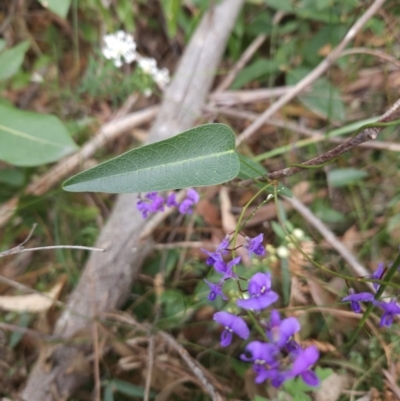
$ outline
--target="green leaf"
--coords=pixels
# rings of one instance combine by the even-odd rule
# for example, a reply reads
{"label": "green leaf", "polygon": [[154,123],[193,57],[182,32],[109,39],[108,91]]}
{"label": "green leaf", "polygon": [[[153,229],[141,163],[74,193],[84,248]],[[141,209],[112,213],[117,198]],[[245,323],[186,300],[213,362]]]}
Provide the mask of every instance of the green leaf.
{"label": "green leaf", "polygon": [[[130,396],[143,398],[144,394],[144,387],[135,385],[125,381],[117,379],[113,379],[111,382],[117,391],[126,395]],[[149,398],[155,398],[155,394],[152,390],[149,395]]]}
{"label": "green leaf", "polygon": [[0,80],[5,80],[9,78],[15,74],[19,69],[22,64],[26,52],[30,46],[28,41],[24,41],[10,49],[3,51],[0,55]]}
{"label": "green leaf", "polygon": [[5,184],[17,188],[23,186],[25,181],[25,176],[23,172],[19,170],[15,169],[0,169],[0,184]]}
{"label": "green leaf", "polygon": [[6,45],[6,41],[4,39],[0,39],[0,52],[3,51]]}
{"label": "green leaf", "polygon": [[92,192],[127,193],[167,190],[197,186],[206,186],[224,183],[236,177],[239,171],[239,158],[235,151],[235,138],[233,132],[228,126],[221,124],[207,124],[192,129],[166,140],[158,142],[135,149],[72,177],[63,183],[63,188],[68,191],[77,192],[88,191]]}
{"label": "green leaf", "polygon": [[167,32],[169,37],[172,38],[176,35],[178,19],[180,13],[181,7],[181,0],[162,0],[161,3],[164,13],[164,17],[166,21],[167,25]]}
{"label": "green leaf", "polygon": [[[344,121],[346,117],[345,108],[341,98],[340,92],[327,80],[324,78],[319,78],[313,85],[310,91],[303,93],[299,97],[300,102],[315,113],[330,120],[339,121]],[[299,68],[289,72],[287,75],[287,85],[294,85],[310,72],[309,70],[304,68]]]}
{"label": "green leaf", "polygon": [[266,174],[267,174],[267,170],[259,163],[248,157],[241,154],[239,154],[240,166],[240,170],[238,176],[239,179],[244,180],[250,179],[257,178]]}
{"label": "green leaf", "polygon": [[65,19],[67,15],[69,8],[70,8],[71,0],[38,0],[44,8],[47,8],[54,13],[58,15],[62,18]]}
{"label": "green leaf", "polygon": [[274,60],[270,60],[262,58],[258,58],[258,59],[245,68],[240,72],[235,80],[231,86],[231,89],[239,89],[248,83],[272,73],[279,71],[279,64]]}
{"label": "green leaf", "polygon": [[357,182],[368,176],[368,174],[366,171],[353,168],[341,168],[339,169],[335,169],[328,172],[327,177],[329,182],[331,186],[336,187],[343,187]]}
{"label": "green leaf", "polygon": [[290,0],[266,0],[264,1],[268,4],[267,5],[274,9],[281,11],[289,12],[293,12],[295,8],[293,5],[293,2]]}
{"label": "green leaf", "polygon": [[0,159],[8,163],[19,166],[34,166],[56,161],[61,158],[69,154],[78,148],[71,138],[68,132],[60,120],[55,116],[23,111],[11,107],[0,105]]}
{"label": "green leaf", "polygon": [[114,401],[113,388],[112,382],[107,382],[104,387],[103,401]]}

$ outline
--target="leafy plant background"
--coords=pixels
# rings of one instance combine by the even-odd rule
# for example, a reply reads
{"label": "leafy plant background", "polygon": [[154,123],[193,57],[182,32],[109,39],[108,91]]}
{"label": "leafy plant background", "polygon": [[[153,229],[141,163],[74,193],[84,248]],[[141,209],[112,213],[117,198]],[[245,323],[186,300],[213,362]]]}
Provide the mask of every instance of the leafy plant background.
{"label": "leafy plant background", "polygon": [[[40,197],[23,195],[27,185],[50,168],[49,164],[73,152],[92,137],[97,128],[110,119],[131,92],[140,92],[142,79],[137,70],[114,71],[104,62],[99,53],[101,33],[123,29],[134,34],[141,51],[173,70],[204,11],[211,5],[208,1],[183,2],[172,0],[157,3],[122,1],[107,6],[99,0],[72,2],[30,2],[15,10],[10,1],[1,9],[3,38],[0,42],[0,87],[3,95],[0,110],[0,202],[5,205],[17,192],[20,197],[14,216],[0,233],[2,250],[24,241],[33,223],[40,223],[33,240],[36,245],[69,244],[93,245],[113,206],[114,196],[107,194],[78,194],[63,192],[60,188]],[[163,246],[186,240],[187,223],[192,226],[192,241],[217,241],[223,215],[218,187],[202,190],[202,202],[192,219],[183,220],[173,216],[153,234],[159,249],[146,263],[140,280],[133,286],[131,299],[123,308],[142,322],[151,321],[160,306],[159,326],[183,337],[190,352],[200,358],[203,365],[232,385],[232,397],[256,400],[287,396],[304,399],[311,396],[300,384],[292,383],[276,395],[251,387],[245,375],[246,366],[237,360],[240,349],[234,347],[229,355],[216,348],[219,332],[210,322],[213,305],[206,300],[207,289],[202,279],[210,274],[198,249]],[[378,149],[358,148],[323,169],[311,170],[287,179],[284,186],[298,196],[307,197],[309,206],[372,271],[380,261],[390,263],[397,253],[400,224],[398,177],[398,147],[388,146]],[[232,34],[217,82],[226,74],[257,35],[265,34],[268,38],[236,78],[230,88],[253,90],[294,84],[319,63],[341,39],[355,19],[366,9],[367,4],[354,1],[265,0],[247,2]],[[353,123],[361,124],[378,115],[397,97],[399,77],[398,65],[366,52],[340,58],[337,65],[280,113],[279,118],[341,138],[354,132]],[[336,352],[356,323],[354,319],[307,310],[310,305],[340,307],[324,283],[342,293],[346,286],[304,264],[299,275],[309,271],[309,279],[302,281],[297,296],[306,300],[301,306],[305,338],[313,338],[320,348],[329,348],[321,375],[338,378],[335,385],[344,390],[350,386],[341,380],[346,377],[358,382],[358,390],[383,395],[394,392],[382,374],[388,367],[397,374],[398,356],[397,325],[377,337],[363,332],[359,342],[345,358]],[[252,172],[242,167],[258,161],[257,169],[273,171],[308,159],[333,146],[327,141],[309,141],[293,130],[265,125],[254,139],[243,147],[241,176],[247,179]],[[0,259],[0,274],[45,292],[57,283],[64,282],[63,298],[76,285],[87,253],[83,251],[60,250],[53,253],[26,254],[15,260]],[[283,294],[290,294],[288,276],[297,276],[293,269],[302,265],[270,206],[264,204],[249,223],[248,234],[265,231],[270,256],[252,269],[268,266],[274,274]],[[29,368],[37,344],[16,331],[11,334],[1,331],[1,351],[7,364],[5,371],[0,367],[1,396],[12,397],[22,386]],[[376,50],[399,60],[396,24],[400,11],[397,1],[387,1],[379,14],[372,18],[360,33],[354,46]],[[102,371],[103,400],[142,399],[145,384],[139,374],[118,369],[126,355],[110,341],[111,352],[106,357]],[[297,213],[283,212],[284,226],[291,231],[300,227],[307,235],[301,243],[313,247],[313,259],[339,272],[348,273],[346,266]],[[29,313],[4,312],[0,316],[0,322],[50,333],[57,309],[47,312],[46,320]],[[86,167],[108,160],[141,145],[140,132],[126,135],[97,153]],[[231,188],[231,214],[236,220],[242,208],[255,192],[250,188]],[[249,122],[237,116],[218,115],[218,120],[231,126],[235,133],[241,132]],[[165,265],[165,290],[157,301],[153,284],[161,262]],[[269,100],[231,107],[234,111],[259,113],[269,106]],[[387,128],[379,138],[382,144],[396,144],[399,129]],[[122,325],[113,334],[120,343],[132,337],[130,329]],[[140,97],[135,107],[139,109],[158,102],[161,92],[149,98]],[[200,389],[187,386],[188,399],[207,399]],[[155,393],[172,380],[156,372],[162,383],[153,385]],[[16,291],[2,283],[0,295],[17,295]],[[394,351],[390,367],[385,357],[388,347]],[[283,258],[279,252],[281,246],[290,249],[289,255]],[[273,23],[277,13],[283,13],[279,23]],[[145,358],[145,347],[136,351]],[[16,23],[25,17],[25,25]]]}

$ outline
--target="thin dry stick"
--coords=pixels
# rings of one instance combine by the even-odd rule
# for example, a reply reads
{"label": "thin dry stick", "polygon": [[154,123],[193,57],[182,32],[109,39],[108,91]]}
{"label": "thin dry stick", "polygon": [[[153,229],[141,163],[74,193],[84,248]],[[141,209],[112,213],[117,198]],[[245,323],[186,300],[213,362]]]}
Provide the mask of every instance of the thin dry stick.
{"label": "thin dry stick", "polygon": [[100,369],[100,357],[99,340],[97,322],[93,320],[92,327],[92,331],[93,353],[93,358],[94,356],[93,365],[93,373],[95,385],[94,387],[95,391],[95,401],[101,401],[101,392]]}
{"label": "thin dry stick", "polygon": [[[285,87],[264,88],[260,89],[248,90],[229,90],[222,92],[212,93],[210,96],[210,103],[221,106],[232,106],[237,104],[258,102],[278,97],[283,95],[292,90],[294,86],[283,86]],[[207,109],[213,110],[210,105]]]}
{"label": "thin dry stick", "polygon": [[178,344],[174,338],[168,334],[162,331],[158,333],[165,341],[167,341],[170,346],[175,349],[184,360],[195,375],[200,381],[211,397],[213,401],[222,401],[221,394],[217,393],[214,387],[208,380],[205,376],[202,369],[201,365],[189,355],[185,348]]}
{"label": "thin dry stick", "polygon": [[17,332],[21,333],[30,337],[36,338],[48,341],[59,341],[60,339],[58,337],[39,332],[35,330],[8,323],[0,322],[0,329],[3,330],[13,332]]}
{"label": "thin dry stick", "polygon": [[382,51],[373,49],[365,48],[354,48],[350,49],[347,49],[342,52],[341,57],[354,54],[366,54],[374,56],[380,58],[389,62],[397,66],[398,67],[400,67],[400,63],[399,60],[394,57],[389,55],[386,53]]}
{"label": "thin dry stick", "polygon": [[[353,255],[342,243],[334,234],[322,221],[318,218],[303,204],[299,200],[295,198],[289,198],[283,197],[283,199],[291,205],[298,212],[302,215],[304,219],[310,223],[325,239],[343,258],[349,265],[355,274],[356,275],[361,277],[369,274],[369,271],[365,267],[361,265],[358,261]],[[365,283],[373,290],[373,284],[374,283],[370,282]]]}
{"label": "thin dry stick", "polygon": [[154,354],[155,338],[154,334],[151,334],[149,339],[148,346],[147,370],[145,385],[144,400],[145,401],[149,401],[151,382],[152,374],[154,362]]}
{"label": "thin dry stick", "polygon": [[240,72],[253,56],[254,54],[264,42],[268,36],[262,34],[257,36],[245,51],[237,62],[228,74],[224,79],[217,87],[213,93],[219,93],[225,90],[230,87],[239,72]]}
{"label": "thin dry stick", "polygon": [[380,8],[384,4],[385,0],[375,0],[367,10],[356,22],[349,30],[339,45],[313,70],[310,73],[294,86],[293,90],[283,96],[268,109],[252,124],[239,135],[236,140],[236,145],[239,146],[242,142],[247,140],[265,123],[279,110],[285,105],[293,99],[307,87],[328,70],[328,69],[340,55],[349,42],[352,40],[365,24]]}
{"label": "thin dry stick", "polygon": [[49,246],[30,248],[25,248],[20,246],[22,245],[18,245],[17,247],[4,251],[0,253],[0,257],[8,256],[13,254],[17,254],[35,251],[49,250],[60,249],[74,249],[94,251],[104,252],[107,250],[103,248],[90,247],[77,245],[65,245]]}
{"label": "thin dry stick", "polygon": [[[301,171],[308,166],[313,166],[325,164],[364,142],[376,139],[378,135],[383,129],[385,127],[369,127],[371,128],[366,128],[353,137],[327,152],[320,155],[301,164],[302,167],[294,166],[296,167],[290,167],[267,174],[265,177],[261,177],[257,180],[263,182],[270,180],[274,180],[290,176]],[[380,117],[377,122],[380,123],[385,123],[395,121],[400,118],[400,99],[398,99],[389,110]],[[247,180],[240,183],[243,185],[248,185],[254,182],[254,180]]]}
{"label": "thin dry stick", "polygon": [[[343,143],[348,139],[337,137],[330,137],[320,130],[314,130],[295,123],[276,118],[272,118],[265,124],[294,131],[310,137],[310,143],[313,143],[323,141],[327,141],[335,143]],[[258,118],[259,114],[249,111],[245,111],[231,108],[229,109],[207,106],[205,111],[208,111],[236,118],[247,119],[253,121]],[[361,147],[399,152],[400,152],[400,144],[393,142],[366,142],[359,145]],[[292,146],[296,149],[296,142],[294,142]]]}

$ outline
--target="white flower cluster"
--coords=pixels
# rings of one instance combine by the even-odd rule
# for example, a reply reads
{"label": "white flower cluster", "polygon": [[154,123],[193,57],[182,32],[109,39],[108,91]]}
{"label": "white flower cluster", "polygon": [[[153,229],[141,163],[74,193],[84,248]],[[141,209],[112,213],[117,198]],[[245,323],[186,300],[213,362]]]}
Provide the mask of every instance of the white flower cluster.
{"label": "white flower cluster", "polygon": [[103,39],[104,41],[104,46],[102,50],[103,54],[106,59],[113,60],[116,67],[120,68],[123,64],[122,58],[128,64],[132,62],[136,59],[136,44],[132,35],[126,33],[122,31],[117,31],[116,33],[112,34],[105,35]]}
{"label": "white flower cluster", "polygon": [[156,84],[163,90],[170,81],[169,71],[166,68],[158,69],[157,64],[155,59],[141,56],[140,54],[136,52],[136,45],[133,36],[122,31],[117,31],[116,33],[110,34],[104,36],[104,46],[102,50],[102,53],[106,59],[113,60],[116,67],[120,68],[123,64],[123,61],[128,64],[136,60],[139,66],[143,72],[151,76]]}

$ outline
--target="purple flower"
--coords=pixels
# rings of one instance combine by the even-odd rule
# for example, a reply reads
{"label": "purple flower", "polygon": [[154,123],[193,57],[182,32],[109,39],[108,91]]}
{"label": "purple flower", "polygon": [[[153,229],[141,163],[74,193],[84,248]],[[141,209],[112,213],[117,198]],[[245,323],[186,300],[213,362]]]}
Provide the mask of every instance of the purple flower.
{"label": "purple flower", "polygon": [[214,267],[215,270],[219,273],[223,274],[222,280],[231,279],[237,279],[238,277],[235,272],[234,273],[233,267],[239,263],[240,263],[241,257],[237,257],[228,263],[228,264],[222,261],[215,262]]}
{"label": "purple flower", "polygon": [[[383,276],[385,268],[383,263],[379,263],[377,268],[372,275],[369,276],[370,278],[378,280],[381,280]],[[373,283],[373,288],[376,290],[374,291],[378,291],[380,284],[376,283]]]}
{"label": "purple flower", "polygon": [[314,346],[310,346],[300,352],[296,357],[293,363],[292,368],[288,374],[289,377],[294,377],[300,375],[305,383],[311,386],[317,386],[320,381],[316,374],[312,370],[311,372],[311,367],[316,363],[319,358],[319,353],[318,349]]}
{"label": "purple flower", "polygon": [[196,190],[193,189],[193,188],[189,188],[186,194],[186,198],[182,201],[179,207],[179,212],[182,214],[192,214],[193,211],[192,208],[196,203],[198,203],[200,197]]}
{"label": "purple flower", "polygon": [[351,309],[356,313],[360,313],[362,309],[361,308],[360,302],[372,302],[374,299],[374,295],[368,292],[356,293],[355,292],[353,288],[349,289],[350,294],[342,299],[342,301],[350,301]]}
{"label": "purple flower", "polygon": [[261,256],[265,254],[265,249],[263,245],[262,246],[263,239],[263,235],[262,233],[260,234],[254,238],[246,237],[246,241],[247,241],[244,245],[244,247],[248,249],[249,253],[249,257],[251,257],[252,253],[254,253],[259,256]]}
{"label": "purple flower", "polygon": [[221,243],[217,248],[215,252],[210,252],[204,249],[200,250],[205,253],[209,256],[206,261],[206,264],[210,266],[215,264],[213,263],[218,262],[222,262],[223,260],[222,255],[224,255],[228,253],[227,249],[229,245],[229,236],[228,237],[227,235]]}
{"label": "purple flower", "polygon": [[239,358],[244,361],[253,363],[253,369],[257,374],[255,381],[257,383],[261,383],[268,379],[277,379],[279,375],[279,361],[277,361],[276,357],[279,353],[279,349],[274,344],[270,343],[266,343],[259,341],[252,341],[246,346],[245,351]]}
{"label": "purple flower", "polygon": [[236,302],[238,306],[244,309],[262,310],[278,300],[278,294],[270,290],[271,286],[271,278],[269,273],[257,273],[250,279],[248,289],[250,298],[246,299],[241,299]]}
{"label": "purple flower", "polygon": [[231,344],[233,333],[234,333],[243,339],[247,339],[249,337],[250,331],[247,325],[243,319],[237,316],[224,311],[219,312],[215,313],[213,319],[219,323],[225,326],[225,328],[221,335],[221,341],[220,343],[223,348]]}
{"label": "purple flower", "polygon": [[177,201],[176,200],[176,196],[175,192],[174,192],[169,195],[168,196],[166,200],[166,205],[169,207],[178,207],[179,205]]}
{"label": "purple flower", "polygon": [[164,198],[159,195],[158,196],[158,192],[151,192],[146,195],[145,194],[145,199],[140,199],[137,203],[137,209],[142,213],[142,217],[145,218],[147,217],[148,213],[152,212],[163,211],[164,211],[164,202],[165,202]]}
{"label": "purple flower", "polygon": [[396,304],[396,299],[392,299],[389,303],[383,302],[376,302],[376,304],[384,310],[384,313],[380,321],[379,327],[386,326],[386,327],[390,327],[393,321],[394,315],[399,314],[400,314],[400,307]]}
{"label": "purple flower", "polygon": [[289,338],[301,329],[300,324],[296,318],[292,317],[287,318],[282,320],[280,318],[279,312],[273,309],[271,312],[269,325],[268,325],[266,333],[269,339],[280,348],[284,347],[288,342]]}
{"label": "purple flower", "polygon": [[214,301],[217,297],[218,296],[222,296],[220,297],[224,300],[227,300],[228,298],[222,291],[222,283],[215,284],[208,281],[209,280],[204,279],[205,283],[206,282],[210,289],[210,294],[209,292],[208,298],[210,301]]}

